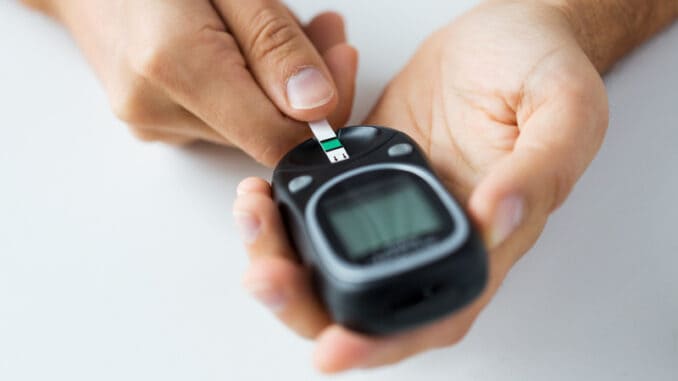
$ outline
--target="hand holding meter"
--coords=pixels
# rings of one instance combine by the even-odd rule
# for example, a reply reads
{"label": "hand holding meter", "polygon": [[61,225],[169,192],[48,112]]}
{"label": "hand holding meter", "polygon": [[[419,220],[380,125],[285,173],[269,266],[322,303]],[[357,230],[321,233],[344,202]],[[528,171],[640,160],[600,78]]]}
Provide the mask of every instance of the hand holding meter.
{"label": "hand holding meter", "polygon": [[310,268],[318,294],[335,321],[358,332],[381,335],[402,331],[446,316],[474,300],[483,290],[487,280],[487,257],[481,241],[462,209],[441,183],[414,141],[403,133],[383,127],[365,126],[348,127],[340,130],[337,138],[329,127],[317,124],[312,126],[318,140],[312,139],[297,146],[282,159],[275,170],[272,183],[275,199],[281,211],[289,234],[304,263]]}

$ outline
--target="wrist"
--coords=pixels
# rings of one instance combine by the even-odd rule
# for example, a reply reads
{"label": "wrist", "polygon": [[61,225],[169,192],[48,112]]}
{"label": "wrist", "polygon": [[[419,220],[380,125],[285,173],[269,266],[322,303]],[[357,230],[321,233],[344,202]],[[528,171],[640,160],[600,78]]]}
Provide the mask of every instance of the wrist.
{"label": "wrist", "polygon": [[675,21],[678,16],[678,3],[674,0],[601,0],[597,1],[583,0],[538,0],[544,3],[553,6],[563,13],[570,25],[575,38],[588,57],[600,72],[604,72],[608,70],[620,59],[636,47],[668,25]]}

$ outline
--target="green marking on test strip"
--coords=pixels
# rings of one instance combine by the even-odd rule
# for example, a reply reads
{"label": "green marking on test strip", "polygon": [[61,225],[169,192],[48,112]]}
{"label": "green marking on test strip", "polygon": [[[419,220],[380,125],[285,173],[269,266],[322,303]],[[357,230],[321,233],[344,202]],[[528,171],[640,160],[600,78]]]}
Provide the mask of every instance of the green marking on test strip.
{"label": "green marking on test strip", "polygon": [[340,142],[338,138],[332,138],[334,139],[327,140],[320,143],[322,147],[322,149],[326,152],[339,148],[343,147],[342,143]]}

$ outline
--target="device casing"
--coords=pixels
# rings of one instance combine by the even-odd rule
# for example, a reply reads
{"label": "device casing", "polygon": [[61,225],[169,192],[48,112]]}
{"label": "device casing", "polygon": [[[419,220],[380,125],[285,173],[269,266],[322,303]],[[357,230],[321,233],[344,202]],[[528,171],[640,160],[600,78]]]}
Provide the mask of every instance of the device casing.
{"label": "device casing", "polygon": [[[272,182],[274,198],[282,214],[288,234],[302,261],[311,271],[316,291],[333,319],[338,323],[358,332],[375,335],[383,335],[403,331],[442,318],[467,305],[481,294],[487,282],[487,256],[480,237],[469,221],[470,230],[463,243],[454,251],[433,262],[388,277],[367,282],[354,282],[338,279],[321,259],[317,251],[319,245],[313,240],[306,223],[306,210],[310,197],[322,184],[348,171],[375,163],[400,163],[418,167],[433,172],[417,144],[405,134],[389,128],[372,126],[345,127],[337,132],[339,138],[350,155],[350,159],[331,165],[316,140],[311,139],[297,146],[282,159],[274,171]],[[403,143],[412,146],[413,150],[407,154],[394,156],[388,153],[390,148]],[[311,181],[298,191],[290,192],[290,182],[302,176],[310,177]]]}

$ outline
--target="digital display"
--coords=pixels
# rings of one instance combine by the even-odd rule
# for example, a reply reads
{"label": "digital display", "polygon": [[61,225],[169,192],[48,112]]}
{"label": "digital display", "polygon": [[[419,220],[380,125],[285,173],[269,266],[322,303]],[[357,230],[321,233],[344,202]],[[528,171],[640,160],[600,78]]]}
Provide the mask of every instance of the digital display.
{"label": "digital display", "polygon": [[396,174],[381,181],[369,181],[365,184],[344,189],[338,194],[324,202],[323,209],[331,228],[347,252],[348,260],[361,261],[372,254],[420,237],[444,230],[444,221],[436,207],[439,202],[435,204],[430,199],[433,194],[422,189],[423,181],[415,181],[411,175]]}

